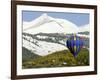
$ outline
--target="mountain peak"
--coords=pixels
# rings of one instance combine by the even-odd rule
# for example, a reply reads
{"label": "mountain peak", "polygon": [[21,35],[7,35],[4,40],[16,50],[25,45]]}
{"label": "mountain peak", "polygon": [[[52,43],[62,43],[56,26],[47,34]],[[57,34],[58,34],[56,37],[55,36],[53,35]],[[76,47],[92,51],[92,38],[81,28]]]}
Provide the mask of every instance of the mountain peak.
{"label": "mountain peak", "polygon": [[47,13],[43,13],[42,16],[44,17],[48,17]]}
{"label": "mountain peak", "polygon": [[47,22],[51,20],[49,16],[48,17],[47,13],[43,13],[40,17],[39,19],[45,21],[43,22]]}

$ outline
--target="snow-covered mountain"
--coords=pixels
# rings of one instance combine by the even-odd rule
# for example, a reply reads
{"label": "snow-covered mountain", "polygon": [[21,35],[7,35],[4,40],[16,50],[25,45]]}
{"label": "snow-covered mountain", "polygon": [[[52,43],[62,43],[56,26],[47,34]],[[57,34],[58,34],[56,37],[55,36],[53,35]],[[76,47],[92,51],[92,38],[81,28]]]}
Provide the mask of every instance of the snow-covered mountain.
{"label": "snow-covered mountain", "polygon": [[89,38],[90,36],[89,34],[90,30],[90,26],[91,25],[87,24],[83,26],[80,26],[79,29],[78,33],[80,34],[76,34],[79,36]]}
{"label": "snow-covered mountain", "polygon": [[64,19],[54,18],[49,16],[45,13],[41,15],[41,16],[30,22],[23,22],[23,32],[29,33],[32,34],[41,33],[39,32],[44,33],[77,33],[78,31],[78,27],[73,23],[69,21]]}
{"label": "snow-covered mountain", "polygon": [[87,24],[86,25],[79,27],[79,31],[77,32],[85,32],[86,31],[90,32],[90,26],[91,25]]}
{"label": "snow-covered mountain", "polygon": [[[75,33],[87,31],[89,30],[88,27],[84,26],[79,28],[73,23],[67,20],[63,19],[54,18],[49,16],[45,13],[41,15],[41,16],[30,22],[23,22],[23,47],[27,49],[32,52],[41,56],[44,56],[52,53],[58,51],[65,50],[67,49],[66,44],[66,34],[70,34]],[[89,35],[87,35],[81,34],[77,34],[80,36],[84,36],[85,37]]]}

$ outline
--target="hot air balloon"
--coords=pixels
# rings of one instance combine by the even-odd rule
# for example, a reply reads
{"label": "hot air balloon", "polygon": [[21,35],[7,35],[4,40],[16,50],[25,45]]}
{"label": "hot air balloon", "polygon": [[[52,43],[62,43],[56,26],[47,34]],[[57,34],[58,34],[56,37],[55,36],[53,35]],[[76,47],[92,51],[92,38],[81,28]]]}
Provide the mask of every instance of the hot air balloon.
{"label": "hot air balloon", "polygon": [[83,46],[83,42],[84,43],[81,37],[80,37],[75,34],[73,34],[67,39],[66,44],[68,45],[66,45],[70,51],[73,55],[75,58],[77,56]]}

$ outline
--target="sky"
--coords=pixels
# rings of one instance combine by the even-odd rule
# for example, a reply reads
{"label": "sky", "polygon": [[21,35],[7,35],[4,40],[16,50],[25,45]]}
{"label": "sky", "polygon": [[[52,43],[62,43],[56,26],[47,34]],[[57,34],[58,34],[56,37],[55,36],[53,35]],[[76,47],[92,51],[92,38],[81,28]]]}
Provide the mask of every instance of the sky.
{"label": "sky", "polygon": [[26,22],[31,21],[37,18],[43,14],[43,13],[47,13],[47,15],[52,17],[55,18],[59,18],[68,20],[77,25],[78,27],[89,24],[89,14],[87,13],[75,13],[61,12],[47,12],[33,11],[22,11],[22,20],[24,21],[28,21]]}

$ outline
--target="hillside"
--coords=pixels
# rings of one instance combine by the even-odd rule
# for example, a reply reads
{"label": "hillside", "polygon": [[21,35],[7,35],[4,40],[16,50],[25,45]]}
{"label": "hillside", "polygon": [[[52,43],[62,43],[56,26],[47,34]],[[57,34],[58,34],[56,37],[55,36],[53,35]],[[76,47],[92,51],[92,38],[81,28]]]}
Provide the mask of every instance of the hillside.
{"label": "hillside", "polygon": [[29,60],[28,60],[24,62],[23,63],[23,67],[24,69],[29,68],[40,68],[44,67],[42,68],[47,67],[61,67],[68,66],[66,67],[73,66],[82,66],[89,65],[89,51],[87,49],[83,48],[80,52],[76,58],[72,55],[72,52],[71,54],[69,50],[64,50],[55,52],[46,56],[43,56],[38,58],[34,60],[35,59],[31,60],[33,59]]}
{"label": "hillside", "polygon": [[23,62],[24,62],[28,60],[32,60],[31,59],[33,60],[39,58],[40,56],[30,51],[24,47],[22,47],[22,58]]}

